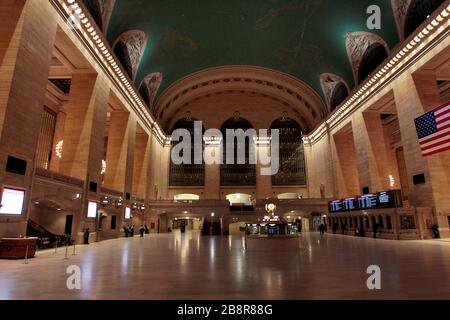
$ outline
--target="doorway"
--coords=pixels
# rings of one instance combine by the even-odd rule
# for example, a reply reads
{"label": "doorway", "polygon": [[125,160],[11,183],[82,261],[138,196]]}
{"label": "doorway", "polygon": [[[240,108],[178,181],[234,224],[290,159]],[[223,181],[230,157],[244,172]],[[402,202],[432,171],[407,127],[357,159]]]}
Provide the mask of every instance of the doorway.
{"label": "doorway", "polygon": [[67,235],[72,235],[73,219],[73,215],[68,215],[66,216],[65,229],[64,234]]}

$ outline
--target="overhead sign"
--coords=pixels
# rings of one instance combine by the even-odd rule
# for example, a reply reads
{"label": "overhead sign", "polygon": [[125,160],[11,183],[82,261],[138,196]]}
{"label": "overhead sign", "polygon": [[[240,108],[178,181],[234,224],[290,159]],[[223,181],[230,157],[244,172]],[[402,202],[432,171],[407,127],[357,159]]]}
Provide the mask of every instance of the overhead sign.
{"label": "overhead sign", "polygon": [[403,205],[402,198],[400,190],[391,190],[382,192],[343,199],[334,200],[329,202],[329,213],[336,213],[354,211],[375,209],[392,208],[402,207]]}

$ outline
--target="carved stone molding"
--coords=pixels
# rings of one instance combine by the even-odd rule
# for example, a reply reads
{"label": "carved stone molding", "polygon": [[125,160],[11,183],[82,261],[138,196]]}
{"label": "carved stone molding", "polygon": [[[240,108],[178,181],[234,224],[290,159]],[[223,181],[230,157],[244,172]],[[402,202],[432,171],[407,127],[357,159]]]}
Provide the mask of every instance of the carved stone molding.
{"label": "carved stone molding", "polygon": [[320,82],[326,101],[327,106],[330,112],[331,110],[331,100],[333,96],[333,93],[335,89],[338,84],[342,83],[346,86],[348,91],[350,91],[348,86],[346,82],[339,76],[335,74],[331,73],[325,73],[320,75]]}
{"label": "carved stone molding", "polygon": [[162,73],[158,72],[150,74],[144,78],[141,84],[141,86],[145,86],[146,91],[147,91],[149,106],[150,110],[154,111],[154,102],[159,89],[163,79],[163,77]]}
{"label": "carved stone molding", "polygon": [[389,48],[386,42],[381,37],[376,34],[369,32],[354,32],[346,34],[346,46],[349,59],[352,67],[355,83],[358,83],[358,77],[360,65],[366,51],[372,44],[377,43],[381,44],[385,48],[387,53],[389,54]]}
{"label": "carved stone molding", "polygon": [[140,30],[130,30],[120,35],[115,42],[113,47],[115,48],[119,42],[123,43],[126,47],[128,52],[131,64],[132,72],[131,77],[134,82],[137,73],[148,39],[148,35],[144,31]]}
{"label": "carved stone molding", "polygon": [[401,40],[404,40],[405,30],[405,25],[408,11],[413,1],[411,0],[391,0],[392,7],[394,15],[396,22],[398,33]]}

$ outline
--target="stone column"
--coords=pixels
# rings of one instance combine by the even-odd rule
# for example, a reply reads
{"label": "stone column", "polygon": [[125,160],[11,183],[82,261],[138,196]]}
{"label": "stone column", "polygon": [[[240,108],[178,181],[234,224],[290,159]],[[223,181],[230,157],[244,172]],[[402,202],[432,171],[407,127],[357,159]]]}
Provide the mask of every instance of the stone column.
{"label": "stone column", "polygon": [[[94,73],[79,73],[75,72],[72,77],[71,89],[67,105],[63,139],[62,157],[59,162],[59,172],[64,175],[80,179],[85,181],[82,202],[82,209],[79,215],[74,215],[74,230],[79,230],[77,241],[82,241],[82,230],[88,226],[93,233],[95,231],[96,221],[94,218],[87,218],[88,201],[98,201],[98,197],[99,187],[101,183],[101,173],[104,150],[104,136],[107,113],[107,107],[109,95],[109,90],[107,79]],[[96,190],[90,187],[97,186]]]}
{"label": "stone column", "polygon": [[[220,191],[220,164],[205,164],[205,182],[204,199],[220,199],[221,196]],[[209,144],[205,146],[205,155],[214,155],[221,154],[221,149],[219,145],[213,145]]]}
{"label": "stone column", "polygon": [[142,198],[146,198],[147,193],[148,183],[149,166],[151,159],[151,140],[147,134],[144,132],[136,134],[136,140],[134,154],[133,192],[133,194]]}
{"label": "stone column", "polygon": [[[434,207],[435,211],[435,219],[441,228],[443,233],[448,236],[450,233],[445,215],[450,213],[450,195],[447,190],[450,190],[450,153],[446,152],[425,158],[422,156],[414,123],[414,119],[428,111],[432,110],[442,103],[437,84],[435,75],[432,71],[417,71],[414,75],[407,74],[402,76],[402,81],[397,81],[394,88],[394,92],[407,168],[407,171],[410,178],[410,191],[409,200],[411,204],[416,207]],[[412,177],[418,174],[424,174],[426,179],[426,184],[414,185],[412,181]]]}
{"label": "stone column", "polygon": [[333,144],[336,152],[335,167],[336,180],[338,195],[338,197],[343,198],[360,194],[361,192],[358,170],[355,152],[355,145],[352,133],[340,134],[339,133],[333,136]]}
{"label": "stone column", "polygon": [[359,133],[354,136],[358,168],[360,179],[360,183],[362,187],[368,186],[371,192],[378,192],[391,189],[389,176],[393,176],[395,181],[399,181],[399,176],[394,155],[386,138],[380,116],[380,113],[368,111],[363,113],[358,113],[353,116],[352,121],[355,132]]}
{"label": "stone column", "polygon": [[64,140],[62,155],[60,162],[60,173],[89,182],[101,183],[101,167],[103,158],[104,142],[104,130],[106,122],[108,98],[109,98],[109,88],[105,79],[95,74],[89,73],[73,73],[71,89],[67,106],[67,112],[65,121]]}
{"label": "stone column", "polygon": [[14,35],[19,22],[23,17],[21,18],[22,15],[25,15],[25,11],[23,10],[25,6],[26,0],[2,0],[0,3],[0,63],[2,63],[5,55],[11,43],[11,41]]}
{"label": "stone column", "polygon": [[264,157],[270,157],[270,148],[271,150],[270,144],[256,145],[255,149],[255,153],[257,157],[256,174],[256,199],[264,199],[273,197],[272,190],[272,175],[262,175],[262,169],[268,170],[270,173],[270,165],[264,164],[261,163],[260,154],[264,155]]}
{"label": "stone column", "polygon": [[105,187],[131,194],[132,188],[135,143],[136,135],[136,119],[134,115],[126,111],[121,112],[115,111],[111,113],[106,162],[107,166],[104,181]]}
{"label": "stone column", "polygon": [[[0,169],[0,184],[18,188],[25,190],[26,197],[21,216],[13,216],[0,219],[0,229],[0,237],[5,236],[15,237],[26,234],[26,230],[32,184],[34,173],[35,155],[40,128],[48,76],[50,67],[57,25],[53,19],[48,19],[52,14],[52,8],[47,1],[20,1],[1,1],[0,6],[0,57],[1,61],[0,74]],[[26,170],[25,175],[4,172],[9,155],[26,162]]]}

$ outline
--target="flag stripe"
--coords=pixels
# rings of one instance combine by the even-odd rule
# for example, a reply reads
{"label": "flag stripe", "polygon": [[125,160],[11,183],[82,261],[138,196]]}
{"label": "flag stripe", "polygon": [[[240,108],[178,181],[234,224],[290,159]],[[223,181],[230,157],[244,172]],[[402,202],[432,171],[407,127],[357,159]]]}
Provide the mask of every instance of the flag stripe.
{"label": "flag stripe", "polygon": [[450,124],[450,117],[441,121],[438,121],[437,124],[438,130],[441,127],[445,126],[449,124]]}
{"label": "flag stripe", "polygon": [[436,112],[436,111],[434,112],[437,118],[439,118],[443,116],[448,115],[450,112],[450,106],[446,107],[446,108],[441,110],[441,111]]}
{"label": "flag stripe", "polygon": [[450,123],[446,123],[441,125],[440,125],[438,129],[440,130],[438,131],[442,131],[444,129],[450,128]]}
{"label": "flag stripe", "polygon": [[450,107],[450,101],[445,104],[436,108],[435,111],[435,112],[440,113],[444,111],[442,109]]}
{"label": "flag stripe", "polygon": [[439,146],[425,150],[427,151],[423,153],[430,153],[438,150],[445,147],[450,146],[450,142],[446,142],[448,143],[442,144]]}
{"label": "flag stripe", "polygon": [[450,131],[450,127],[448,128],[446,128],[432,135],[426,137],[420,140],[420,144],[424,144],[447,135],[448,135]]}
{"label": "flag stripe", "polygon": [[432,142],[432,144],[424,145],[422,145],[421,149],[424,151],[428,150],[443,144],[444,143],[450,142],[450,137],[444,137],[440,139]]}
{"label": "flag stripe", "polygon": [[425,153],[422,155],[425,157],[431,156],[442,152],[445,151],[450,150],[450,144],[446,147],[441,148],[443,149],[438,149],[434,151]]}
{"label": "flag stripe", "polygon": [[414,120],[422,155],[425,157],[450,149],[450,101],[435,108],[431,111],[424,114]]}

